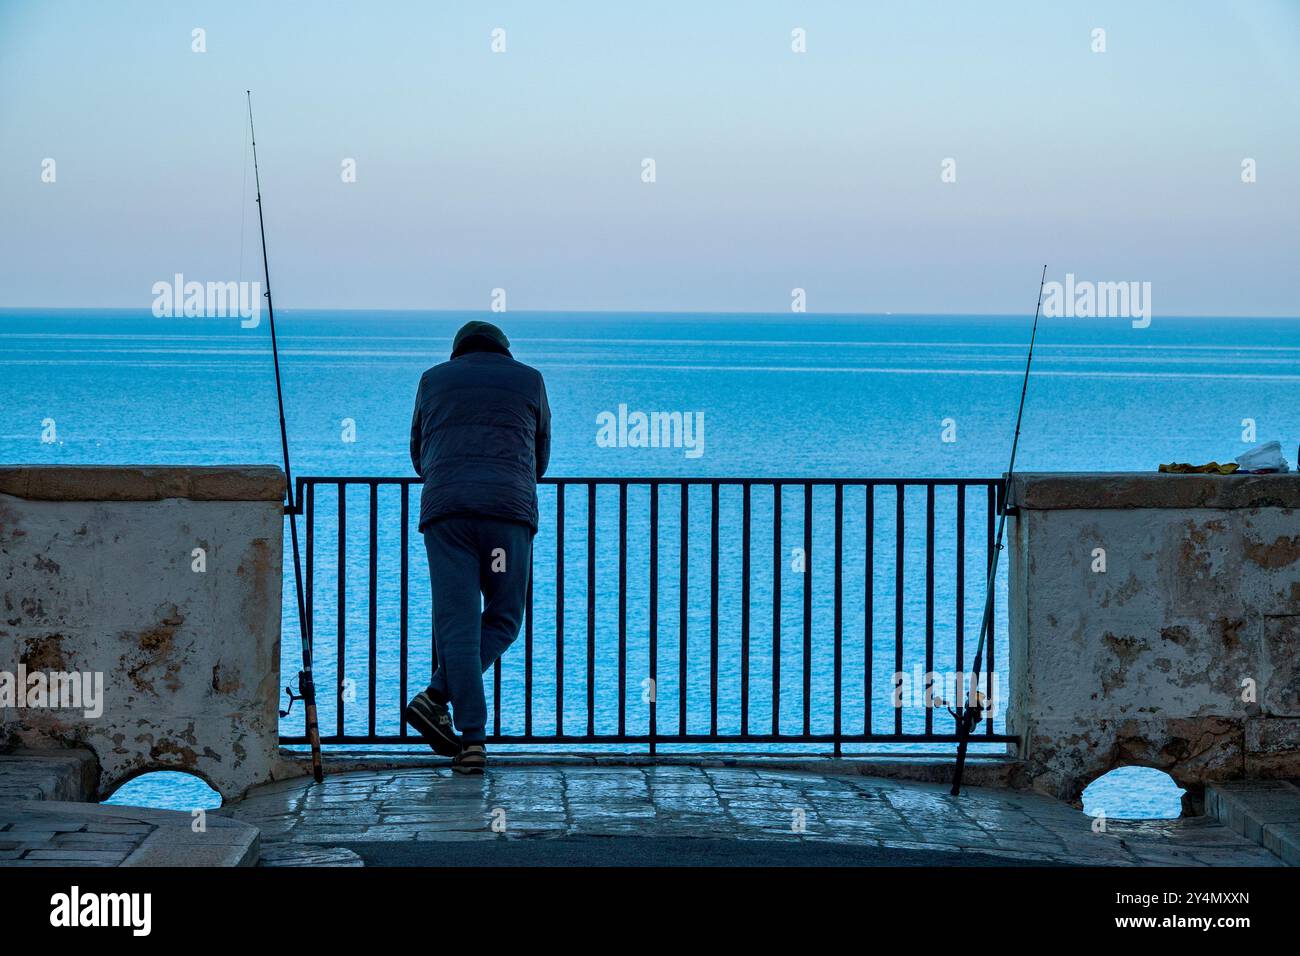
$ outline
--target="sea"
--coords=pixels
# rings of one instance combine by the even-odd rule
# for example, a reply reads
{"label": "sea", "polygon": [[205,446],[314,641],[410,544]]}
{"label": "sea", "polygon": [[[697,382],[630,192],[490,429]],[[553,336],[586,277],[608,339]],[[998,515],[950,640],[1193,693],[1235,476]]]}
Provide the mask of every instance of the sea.
{"label": "sea", "polygon": [[[1032,315],[904,315],[280,310],[276,318],[293,473],[304,476],[409,477],[409,420],[420,372],[446,358],[455,329],[471,318],[489,319],[507,330],[515,356],[543,371],[553,412],[552,476],[577,478],[994,478],[1007,469],[1031,329]],[[238,318],[157,318],[148,310],[0,309],[0,462],[7,464],[280,464],[281,454],[268,322],[246,329]],[[1162,461],[1224,462],[1275,438],[1293,465],[1300,431],[1300,320],[1156,316],[1144,328],[1122,318],[1043,318],[1039,324],[1017,461],[1019,471],[1154,471]],[[772,657],[780,658],[779,729],[796,734],[803,724],[802,587],[813,590],[809,725],[820,733],[834,720],[831,661],[833,488],[817,487],[811,503],[813,551],[800,559],[806,503],[801,485],[781,492],[781,649],[772,644],[774,492],[758,484],[753,491],[751,725],[772,726]],[[687,731],[709,729],[710,489],[703,484],[688,491],[686,598],[681,586],[681,491],[670,483],[660,489],[658,734],[677,732],[680,694],[687,693]],[[563,611],[556,610],[556,490],[544,487],[535,565],[534,732],[581,731],[586,721],[586,488],[567,489]],[[617,683],[617,487],[601,486],[596,497],[595,724],[612,727],[620,695],[629,730],[645,729],[648,718],[648,487],[628,489],[627,669],[622,694]],[[366,487],[347,491],[347,596],[332,593],[338,550],[337,493],[323,485],[317,504],[314,621],[324,724],[337,727],[333,686],[349,680],[345,728],[365,732],[369,678],[349,679],[365,663],[368,625]],[[865,489],[844,490],[845,587],[843,668],[881,686],[894,662],[895,489],[876,488],[871,535],[877,560],[869,589],[861,556],[868,541]],[[718,726],[738,728],[739,486],[720,491]],[[375,690],[379,732],[395,732],[398,706],[396,530],[400,490],[382,486],[376,612],[380,647]],[[1180,791],[1164,773],[1125,767],[1092,784],[1084,810],[1114,817],[1177,817]],[[909,670],[923,651],[925,620],[925,488],[905,490],[903,628]],[[955,489],[941,486],[936,493],[936,661],[953,667]],[[129,782],[109,802],[188,808],[220,804],[206,784],[181,774],[156,773]],[[967,512],[964,618],[967,647],[974,644],[983,599],[986,522],[983,497],[971,494]],[[639,411],[678,413],[696,426],[688,444],[631,448],[601,426]],[[412,674],[427,666],[428,601],[423,552],[414,533],[408,550]],[[850,733],[893,723],[887,693],[866,701],[861,678],[844,683],[844,726]],[[524,710],[521,651],[513,647],[503,660],[502,729],[520,729]],[[284,684],[297,670],[297,617],[286,545]],[[1005,576],[999,576],[994,664],[1005,662]],[[687,605],[687,667],[679,670],[678,613]],[[338,667],[332,645],[342,617],[348,637],[347,660]],[[896,745],[848,750],[945,752],[943,745]],[[872,597],[873,666],[865,656],[868,590]],[[556,644],[563,653],[564,694],[556,702]],[[906,730],[923,728],[924,714],[908,712]],[[302,732],[296,705],[285,732]],[[952,720],[940,711],[934,729],[946,732]]]}

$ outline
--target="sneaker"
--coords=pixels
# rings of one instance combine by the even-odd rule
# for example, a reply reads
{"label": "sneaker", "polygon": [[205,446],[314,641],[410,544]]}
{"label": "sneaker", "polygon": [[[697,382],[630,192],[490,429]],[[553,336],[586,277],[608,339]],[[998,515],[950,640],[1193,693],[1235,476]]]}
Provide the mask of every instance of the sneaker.
{"label": "sneaker", "polygon": [[485,745],[480,744],[471,744],[464,747],[459,754],[452,759],[452,768],[456,773],[465,774],[482,774],[487,761]]}
{"label": "sneaker", "polygon": [[421,691],[410,702],[405,709],[403,717],[406,723],[419,732],[434,751],[442,756],[455,757],[461,752],[461,744],[453,728],[450,712],[446,705],[436,701],[425,691]]}

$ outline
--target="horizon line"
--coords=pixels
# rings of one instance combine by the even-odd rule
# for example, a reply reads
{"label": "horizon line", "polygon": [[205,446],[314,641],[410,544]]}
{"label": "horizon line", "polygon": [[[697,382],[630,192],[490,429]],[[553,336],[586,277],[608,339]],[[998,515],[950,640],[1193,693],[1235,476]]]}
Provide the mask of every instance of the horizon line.
{"label": "horizon line", "polygon": [[[673,309],[581,309],[563,308],[541,309],[511,309],[505,312],[494,312],[490,309],[452,308],[349,308],[302,306],[282,307],[281,312],[370,313],[452,314],[461,313],[496,315],[656,315],[783,316],[823,317],[906,317],[1001,318],[1032,314],[1027,312],[981,312],[841,311],[795,312],[747,310]],[[151,312],[148,306],[102,306],[78,305],[66,306],[0,305],[0,313],[33,310],[66,312],[79,311],[130,311]],[[1174,319],[1216,319],[1239,320],[1252,319],[1293,320],[1300,319],[1300,314],[1211,314],[1171,313],[1153,318]],[[1072,322],[1122,320],[1127,317],[1062,317]],[[197,316],[191,318],[202,319],[211,317]]]}

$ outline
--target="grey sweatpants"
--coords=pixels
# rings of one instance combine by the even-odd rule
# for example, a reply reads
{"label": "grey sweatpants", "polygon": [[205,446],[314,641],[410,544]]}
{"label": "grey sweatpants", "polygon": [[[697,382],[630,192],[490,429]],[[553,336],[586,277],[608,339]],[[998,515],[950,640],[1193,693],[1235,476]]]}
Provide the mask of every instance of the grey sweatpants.
{"label": "grey sweatpants", "polygon": [[474,517],[449,517],[428,525],[424,533],[432,587],[433,622],[438,665],[428,689],[435,697],[450,702],[454,724],[465,744],[482,743],[485,735],[486,707],[482,676],[516,639],[523,621],[531,557],[532,530],[522,523]]}

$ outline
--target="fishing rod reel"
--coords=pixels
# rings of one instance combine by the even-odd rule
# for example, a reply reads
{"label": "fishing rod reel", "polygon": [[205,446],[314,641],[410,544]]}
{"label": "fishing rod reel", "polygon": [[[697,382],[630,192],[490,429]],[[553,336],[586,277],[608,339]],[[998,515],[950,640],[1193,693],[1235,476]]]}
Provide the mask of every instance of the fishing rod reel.
{"label": "fishing rod reel", "polygon": [[286,685],[284,689],[289,699],[288,707],[278,711],[280,718],[286,717],[291,713],[294,702],[301,700],[309,700],[314,698],[314,688],[312,678],[306,671],[300,670],[297,675],[298,685],[298,691],[296,695],[291,685]]}
{"label": "fishing rod reel", "polygon": [[969,703],[956,710],[951,707],[947,708],[948,712],[952,715],[956,723],[956,734],[964,736],[971,734],[984,717],[985,707],[985,696],[976,689],[967,698],[973,697],[973,703]]}

